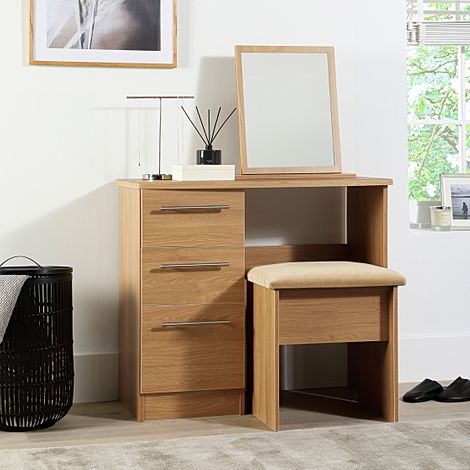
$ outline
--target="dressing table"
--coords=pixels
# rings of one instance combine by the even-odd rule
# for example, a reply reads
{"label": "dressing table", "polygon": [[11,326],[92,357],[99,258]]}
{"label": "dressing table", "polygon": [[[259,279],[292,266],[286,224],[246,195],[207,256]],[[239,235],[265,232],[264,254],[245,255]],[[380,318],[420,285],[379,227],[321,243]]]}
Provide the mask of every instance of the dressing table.
{"label": "dressing table", "polygon": [[[387,267],[387,194],[391,179],[360,177],[345,174],[331,175],[239,177],[234,181],[187,182],[166,181],[118,180],[120,200],[120,399],[137,420],[175,418],[232,414],[243,414],[245,410],[245,392],[249,379],[250,359],[246,352],[246,341],[250,342],[251,294],[247,291],[246,272],[254,266],[289,261],[323,261],[332,260],[357,261]],[[245,246],[245,191],[252,189],[265,190],[291,188],[344,188],[346,195],[346,221],[347,241],[343,244],[321,245]],[[350,343],[348,347],[350,381],[353,386],[363,363],[373,363],[373,351]],[[373,373],[368,380],[373,387]]]}
{"label": "dressing table", "polygon": [[[246,273],[255,266],[286,262],[317,261],[354,261],[387,267],[387,194],[391,179],[359,177],[341,172],[339,128],[334,47],[254,46],[237,46],[235,52],[242,175],[231,181],[203,181],[195,182],[119,180],[121,217],[120,222],[120,399],[138,420],[240,414],[250,409],[253,371],[253,287],[247,284]],[[307,244],[287,245],[281,240],[268,246],[251,246],[246,235],[251,227],[245,205],[252,209],[253,197],[266,202],[266,192],[316,189],[316,201],[327,200],[330,188],[337,188],[345,196],[340,200],[344,236],[339,239],[326,238],[328,244],[319,245],[304,235],[293,240],[306,240]],[[375,347],[352,342],[348,346],[348,384],[362,391],[377,388],[374,378],[385,370],[396,386],[396,347],[390,348],[386,368],[382,367]],[[304,211],[305,226],[315,226],[318,207],[311,199],[300,197],[292,212]],[[267,200],[278,227],[289,223],[274,201]]]}

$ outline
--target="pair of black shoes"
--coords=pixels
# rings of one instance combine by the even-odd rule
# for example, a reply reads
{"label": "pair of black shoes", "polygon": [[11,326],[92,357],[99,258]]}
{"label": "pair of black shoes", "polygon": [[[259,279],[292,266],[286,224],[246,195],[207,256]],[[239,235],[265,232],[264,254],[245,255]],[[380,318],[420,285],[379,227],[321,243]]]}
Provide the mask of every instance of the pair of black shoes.
{"label": "pair of black shoes", "polygon": [[413,403],[423,402],[433,400],[452,403],[470,401],[470,380],[459,377],[445,388],[440,384],[434,380],[426,379],[418,385],[406,393],[403,397],[403,401]]}

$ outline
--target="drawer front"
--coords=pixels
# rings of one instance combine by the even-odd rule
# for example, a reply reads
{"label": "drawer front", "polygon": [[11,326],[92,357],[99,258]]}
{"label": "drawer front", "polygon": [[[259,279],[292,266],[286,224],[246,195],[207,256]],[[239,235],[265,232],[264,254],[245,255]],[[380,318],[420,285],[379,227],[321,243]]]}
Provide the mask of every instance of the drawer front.
{"label": "drawer front", "polygon": [[203,246],[244,246],[244,193],[231,191],[164,191],[144,190],[142,197],[142,239],[143,246],[171,246],[180,247]]}
{"label": "drawer front", "polygon": [[244,304],[213,305],[162,306],[144,306],[142,314],[141,389],[141,393],[152,393],[231,389],[244,389],[244,358],[245,340],[244,325],[245,309]]}
{"label": "drawer front", "polygon": [[142,254],[142,303],[165,305],[211,303],[236,303],[245,301],[244,258],[244,247],[238,248],[144,248]]}
{"label": "drawer front", "polygon": [[388,341],[388,316],[390,288],[382,287],[377,288],[285,290],[280,292],[279,323],[279,342],[284,345],[291,344],[335,343],[378,341]]}

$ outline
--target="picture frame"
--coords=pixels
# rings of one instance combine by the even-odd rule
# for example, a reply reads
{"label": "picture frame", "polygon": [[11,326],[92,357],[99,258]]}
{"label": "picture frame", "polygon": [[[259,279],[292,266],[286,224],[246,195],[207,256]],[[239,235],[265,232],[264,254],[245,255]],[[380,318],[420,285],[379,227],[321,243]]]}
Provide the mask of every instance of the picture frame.
{"label": "picture frame", "polygon": [[453,230],[470,230],[470,174],[441,174],[441,192],[442,206],[447,206],[451,207],[451,224]]}
{"label": "picture frame", "polygon": [[177,0],[134,0],[130,2],[122,0],[30,0],[30,65],[148,68],[175,68],[177,64]]}

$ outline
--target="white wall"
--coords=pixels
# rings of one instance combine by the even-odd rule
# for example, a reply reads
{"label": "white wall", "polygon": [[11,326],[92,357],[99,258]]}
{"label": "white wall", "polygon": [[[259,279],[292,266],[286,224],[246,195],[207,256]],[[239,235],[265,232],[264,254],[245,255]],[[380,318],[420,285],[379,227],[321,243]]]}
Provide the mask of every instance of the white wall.
{"label": "white wall", "polygon": [[374,12],[375,18],[367,27],[357,29],[356,42],[365,46],[356,63],[358,78],[355,82],[354,97],[357,109],[362,105],[365,112],[358,114],[359,121],[355,127],[356,135],[354,168],[358,173],[390,175],[394,178],[395,184],[390,193],[390,259],[390,266],[404,272],[409,284],[400,291],[399,331],[400,335],[400,380],[404,382],[416,381],[428,377],[439,379],[454,379],[459,375],[470,376],[470,318],[467,305],[470,294],[470,282],[468,278],[468,232],[437,233],[429,231],[410,230],[408,225],[406,123],[406,85],[404,78],[406,51],[403,43],[405,23],[403,0],[398,2],[376,1],[367,1],[363,7]]}
{"label": "white wall", "polygon": [[[118,215],[115,178],[142,172],[137,167],[136,112],[124,98],[127,94],[166,94],[195,93],[203,106],[236,105],[233,57],[234,44],[324,44],[336,46],[343,164],[345,170],[370,175],[395,177],[396,184],[391,193],[390,240],[390,264],[408,276],[409,286],[402,290],[400,308],[401,380],[416,380],[429,375],[443,380],[459,373],[470,375],[469,364],[458,356],[470,348],[470,325],[465,306],[470,290],[465,278],[466,233],[418,233],[409,231],[406,186],[406,111],[404,1],[366,0],[360,6],[349,0],[331,2],[315,0],[213,0],[179,0],[179,67],[174,70],[159,70],[35,67],[27,65],[28,0],[4,2],[0,40],[2,56],[0,115],[0,259],[15,253],[27,253],[45,264],[71,264],[75,270],[75,341],[78,401],[115,399],[116,393],[118,234]],[[175,131],[169,122],[165,129],[164,153],[167,171],[173,161],[192,161],[197,142],[188,136],[183,155],[177,157]],[[238,159],[237,126],[233,119],[220,142],[227,163]],[[142,151],[147,161],[151,151],[146,145]]]}

